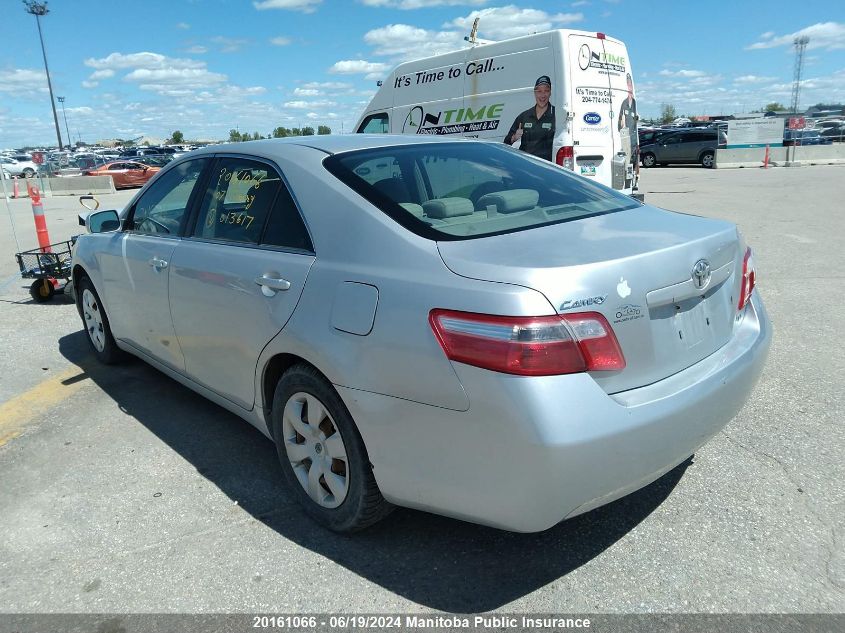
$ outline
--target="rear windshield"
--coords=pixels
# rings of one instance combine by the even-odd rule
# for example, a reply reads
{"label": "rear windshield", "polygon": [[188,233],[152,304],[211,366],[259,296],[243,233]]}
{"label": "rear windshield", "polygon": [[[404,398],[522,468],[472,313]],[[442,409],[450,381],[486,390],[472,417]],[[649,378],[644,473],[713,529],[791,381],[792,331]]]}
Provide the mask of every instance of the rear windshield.
{"label": "rear windshield", "polygon": [[635,208],[641,205],[633,199],[549,163],[500,144],[477,142],[457,142],[388,147],[337,154],[326,159],[324,164],[330,172],[399,223],[421,236],[436,240],[460,240],[512,232]]}

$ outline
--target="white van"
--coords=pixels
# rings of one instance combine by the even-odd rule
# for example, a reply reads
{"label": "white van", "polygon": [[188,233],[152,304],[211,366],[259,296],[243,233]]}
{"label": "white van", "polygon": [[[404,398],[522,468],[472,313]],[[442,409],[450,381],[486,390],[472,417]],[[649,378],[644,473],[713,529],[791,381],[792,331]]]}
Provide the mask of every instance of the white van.
{"label": "white van", "polygon": [[[503,141],[632,196],[637,184],[637,114],[630,63],[624,43],[601,33],[567,30],[556,30],[503,41],[476,45],[466,49],[401,64],[385,80],[356,125],[356,132],[449,135]],[[549,106],[544,111],[541,102],[543,90],[550,84]]]}

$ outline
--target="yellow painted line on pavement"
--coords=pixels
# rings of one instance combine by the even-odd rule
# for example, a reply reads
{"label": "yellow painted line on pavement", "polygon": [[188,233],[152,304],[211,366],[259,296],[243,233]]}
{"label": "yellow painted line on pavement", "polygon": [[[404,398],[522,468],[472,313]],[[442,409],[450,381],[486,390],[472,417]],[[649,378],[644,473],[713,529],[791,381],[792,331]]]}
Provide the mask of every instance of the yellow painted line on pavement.
{"label": "yellow painted line on pavement", "polygon": [[79,379],[86,376],[84,371],[78,367],[74,366],[42,382],[25,392],[0,405],[0,446],[4,445],[21,434],[29,424],[82,388],[88,381]]}

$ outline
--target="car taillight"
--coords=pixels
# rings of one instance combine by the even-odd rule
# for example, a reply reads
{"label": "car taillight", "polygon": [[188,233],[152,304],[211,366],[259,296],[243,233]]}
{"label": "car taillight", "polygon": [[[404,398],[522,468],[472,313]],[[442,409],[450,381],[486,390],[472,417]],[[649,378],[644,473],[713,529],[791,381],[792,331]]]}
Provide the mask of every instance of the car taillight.
{"label": "car taillight", "polygon": [[753,261],[752,250],[748,247],[744,256],[740,292],[738,307],[739,311],[743,310],[751,299],[751,295],[755,286],[756,278],[756,274]]}
{"label": "car taillight", "polygon": [[563,146],[558,151],[556,157],[556,162],[558,165],[570,170],[574,170],[574,146]]}
{"label": "car taillight", "polygon": [[509,317],[436,309],[430,312],[430,324],[448,359],[499,372],[529,376],[542,376],[594,371],[624,370],[625,362],[620,346],[607,320],[600,313],[590,312],[538,317]]}

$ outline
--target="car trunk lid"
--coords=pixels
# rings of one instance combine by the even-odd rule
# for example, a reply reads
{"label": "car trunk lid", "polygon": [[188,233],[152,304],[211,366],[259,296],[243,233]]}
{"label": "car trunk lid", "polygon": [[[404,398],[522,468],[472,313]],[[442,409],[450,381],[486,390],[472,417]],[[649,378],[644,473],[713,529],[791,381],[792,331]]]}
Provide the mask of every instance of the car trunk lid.
{"label": "car trunk lid", "polygon": [[[609,321],[622,348],[628,366],[622,371],[592,373],[594,378],[609,394],[650,384],[689,367],[719,349],[732,336],[742,263],[741,245],[735,225],[726,222],[669,212],[645,206],[635,209],[480,239],[438,242],[439,251],[446,266],[456,274],[475,279],[521,285],[542,292],[558,313],[598,311]],[[701,288],[695,280],[704,281],[708,268],[709,277]]]}

